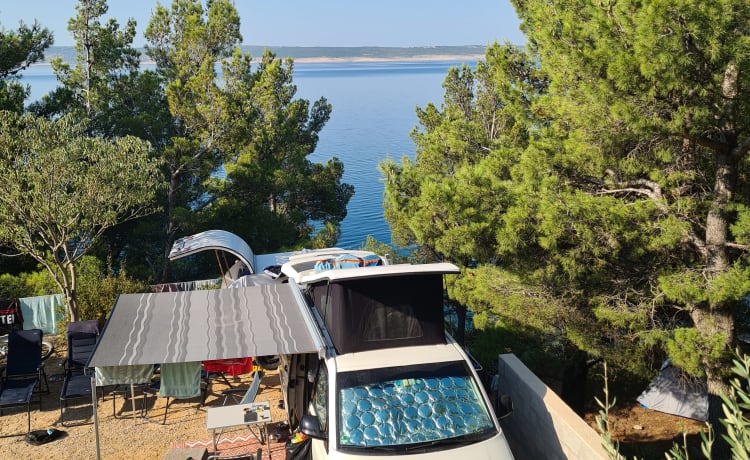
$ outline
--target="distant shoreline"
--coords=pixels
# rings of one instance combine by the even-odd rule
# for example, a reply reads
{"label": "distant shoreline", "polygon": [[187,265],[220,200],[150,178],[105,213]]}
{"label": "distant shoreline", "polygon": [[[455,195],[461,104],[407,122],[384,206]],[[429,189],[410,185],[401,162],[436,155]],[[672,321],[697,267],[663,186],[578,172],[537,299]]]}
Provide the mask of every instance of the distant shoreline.
{"label": "distant shoreline", "polygon": [[350,62],[404,62],[415,61],[419,62],[426,61],[450,61],[473,60],[478,60],[484,58],[483,54],[475,55],[420,55],[408,57],[316,57],[292,58],[295,63],[327,63]]}
{"label": "distant shoreline", "polygon": [[[455,61],[468,60],[475,61],[483,58],[487,47],[482,45],[443,46],[425,47],[286,47],[282,46],[273,47],[241,45],[240,50],[253,56],[253,63],[259,62],[266,50],[270,50],[278,59],[292,58],[295,63],[337,63],[398,62]],[[49,65],[49,61],[57,56],[67,63],[74,64],[76,60],[75,48],[67,46],[51,46],[45,53],[45,59],[37,65]],[[145,54],[145,48],[135,48],[141,52],[142,64],[153,65],[152,61]]]}
{"label": "distant shoreline", "polygon": [[[350,63],[366,63],[389,62],[428,62],[433,61],[437,62],[444,61],[476,61],[484,58],[484,54],[471,54],[469,55],[424,55],[389,57],[356,56],[340,57],[329,57],[325,56],[317,57],[292,57],[294,63],[317,64]],[[32,66],[51,66],[50,62],[46,60],[44,61],[32,64]],[[153,65],[154,61],[145,60],[140,62],[143,65]],[[253,58],[253,63],[259,63],[261,58]],[[281,57],[277,56],[277,58],[286,59],[286,57]]]}

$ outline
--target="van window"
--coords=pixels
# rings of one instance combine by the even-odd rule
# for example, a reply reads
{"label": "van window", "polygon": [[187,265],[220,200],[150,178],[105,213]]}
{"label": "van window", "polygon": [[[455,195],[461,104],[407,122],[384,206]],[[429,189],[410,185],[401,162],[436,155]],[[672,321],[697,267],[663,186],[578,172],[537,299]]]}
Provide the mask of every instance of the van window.
{"label": "van window", "polygon": [[320,425],[321,430],[327,431],[327,413],[328,391],[328,373],[325,365],[321,363],[317,374],[312,403],[315,413]]}
{"label": "van window", "polygon": [[427,445],[437,448],[444,441],[451,444],[464,441],[468,443],[487,439],[496,433],[496,429],[476,382],[464,361],[435,363],[412,366],[402,366],[343,373],[337,374],[338,438],[340,448],[358,449],[378,446],[379,451],[390,445],[396,452]]}

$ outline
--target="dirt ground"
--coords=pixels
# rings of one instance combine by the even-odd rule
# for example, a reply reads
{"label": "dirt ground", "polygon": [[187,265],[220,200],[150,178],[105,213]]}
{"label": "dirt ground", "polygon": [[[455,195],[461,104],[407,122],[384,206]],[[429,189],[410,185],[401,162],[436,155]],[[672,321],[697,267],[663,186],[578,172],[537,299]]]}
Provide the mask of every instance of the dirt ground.
{"label": "dirt ground", "polygon": [[[200,406],[200,398],[170,402],[166,424],[162,425],[166,398],[149,398],[147,419],[140,417],[142,398],[136,395],[137,416],[133,419],[130,400],[118,395],[113,406],[113,398],[110,393],[98,399],[98,411],[101,458],[106,460],[131,459],[162,459],[174,443],[211,439],[211,432],[206,429],[206,408],[222,405],[223,399],[219,391],[228,388],[222,381],[212,381],[205,406]],[[26,442],[27,416],[25,407],[5,408],[0,419],[0,459],[96,459],[96,449],[91,401],[84,399],[73,401],[65,413],[66,424],[76,426],[63,426],[60,422],[60,406],[59,399],[62,383],[62,366],[65,356],[64,341],[54,337],[55,351],[45,364],[50,390],[49,394],[42,394],[42,410],[34,397],[31,408],[31,431],[52,428],[65,432],[62,437],[46,444],[35,446]],[[256,401],[270,401],[273,423],[286,421],[286,413],[277,405],[281,399],[278,374],[274,371],[265,373]],[[249,374],[237,378],[228,377],[233,387],[247,387],[251,379]],[[227,434],[231,435],[233,430],[226,430]],[[243,429],[237,428],[238,434]]]}
{"label": "dirt ground", "polygon": [[[701,451],[695,447],[700,443],[699,433],[706,430],[706,424],[702,422],[646,409],[636,402],[622,404],[618,401],[618,406],[611,410],[609,416],[613,437],[620,445],[620,452],[628,458],[636,457],[643,460],[656,459],[664,459],[664,453],[668,452],[674,442],[683,445],[683,432],[688,436],[688,445],[696,454],[695,458],[704,458],[697,454]],[[587,423],[598,431],[595,418],[598,413],[588,413],[584,418]]]}

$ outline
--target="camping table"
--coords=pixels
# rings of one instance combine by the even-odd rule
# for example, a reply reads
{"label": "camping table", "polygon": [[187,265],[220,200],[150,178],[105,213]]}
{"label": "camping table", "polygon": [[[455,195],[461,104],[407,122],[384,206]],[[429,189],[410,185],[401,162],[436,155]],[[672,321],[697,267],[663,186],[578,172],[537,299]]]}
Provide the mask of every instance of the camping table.
{"label": "camping table", "polygon": [[[255,438],[261,443],[261,445],[265,444],[266,450],[270,460],[270,448],[268,444],[267,425],[272,420],[269,401],[260,401],[251,403],[208,408],[206,415],[206,424],[207,430],[212,430],[212,439],[214,451],[216,453],[221,430],[217,437],[216,430],[236,426],[246,425]],[[251,420],[246,420],[246,414],[255,413]],[[253,430],[254,428],[258,428],[258,434]]]}

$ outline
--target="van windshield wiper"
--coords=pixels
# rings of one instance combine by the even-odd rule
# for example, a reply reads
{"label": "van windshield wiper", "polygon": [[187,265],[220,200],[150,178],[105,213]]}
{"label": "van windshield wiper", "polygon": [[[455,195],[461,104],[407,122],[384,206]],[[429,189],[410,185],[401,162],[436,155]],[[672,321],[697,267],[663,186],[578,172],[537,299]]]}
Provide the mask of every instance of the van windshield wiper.
{"label": "van windshield wiper", "polygon": [[438,446],[444,447],[445,446],[457,446],[469,444],[476,442],[476,438],[473,436],[460,436],[462,437],[446,438],[423,442],[404,446],[404,451],[408,452],[416,450],[426,449]]}

